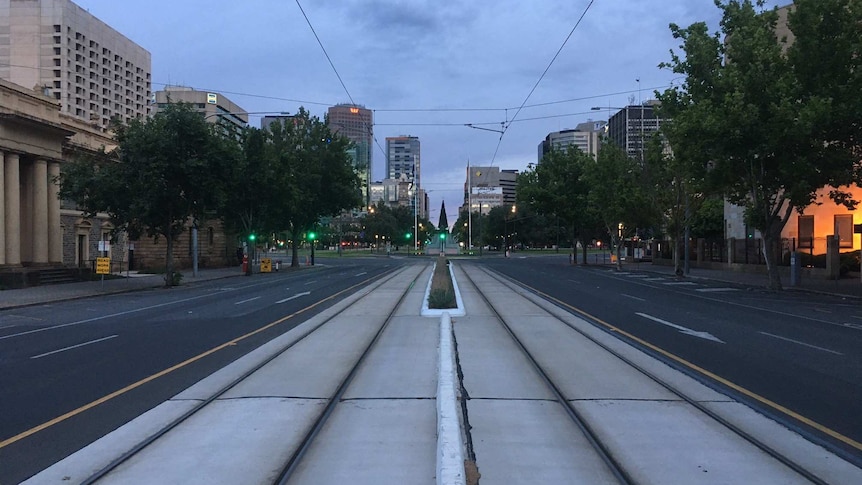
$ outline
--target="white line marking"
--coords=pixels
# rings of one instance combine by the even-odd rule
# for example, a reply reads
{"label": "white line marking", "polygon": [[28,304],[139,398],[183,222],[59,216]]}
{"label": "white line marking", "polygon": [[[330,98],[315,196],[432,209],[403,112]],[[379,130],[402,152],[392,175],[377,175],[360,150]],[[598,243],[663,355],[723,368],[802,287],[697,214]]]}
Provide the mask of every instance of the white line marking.
{"label": "white line marking", "polygon": [[705,288],[695,289],[695,291],[700,292],[723,292],[740,291],[736,288],[723,287],[719,288]]}
{"label": "white line marking", "polygon": [[356,276],[354,277],[362,276],[367,274],[367,272],[363,272],[359,273],[353,276]]}
{"label": "white line marking", "polygon": [[639,301],[646,301],[645,299],[641,298],[626,294],[619,294],[622,296]]}
{"label": "white line marking", "polygon": [[839,352],[824,348],[802,342],[788,338],[772,334],[765,332],[759,332],[760,334],[768,336],[800,345],[822,351],[827,352],[834,354],[843,356],[844,354]]}
{"label": "white line marking", "polygon": [[36,359],[58,353],[77,348],[96,343],[104,341],[115,338],[119,335],[113,335],[106,337],[102,338],[79,344],[49,352],[30,357],[30,359]]}
{"label": "white line marking", "polygon": [[576,284],[580,284],[580,282],[575,280],[569,279],[568,281]]}
{"label": "white line marking", "polygon": [[724,344],[726,343],[707,332],[700,332],[654,317],[650,315],[638,312],[636,315],[640,316],[675,329],[684,334],[713,341]]}
{"label": "white line marking", "polygon": [[299,293],[287,298],[280,300],[276,302],[278,304],[286,302],[300,297],[305,296],[310,294],[310,292],[302,292],[304,293]]}
{"label": "white line marking", "polygon": [[3,340],[15,337],[56,329],[102,320],[114,317],[126,315],[143,311],[195,300],[212,296],[212,294],[207,294],[180,300],[173,301],[127,311],[110,314],[69,323],[46,327],[4,336],[0,337],[0,340]]}
{"label": "white line marking", "polygon": [[316,283],[316,280],[311,280],[313,281],[310,281],[304,284],[306,286]]}
{"label": "white line marking", "polygon": [[862,319],[862,316],[857,316],[853,315],[852,317],[851,315],[851,318]]}
{"label": "white line marking", "polygon": [[697,283],[688,281],[683,281],[685,282],[669,282],[663,283],[664,285],[673,286],[692,286],[697,285]]}
{"label": "white line marking", "polygon": [[255,297],[237,302],[233,303],[236,305],[244,304],[245,303],[259,299],[262,296],[258,296],[256,297]]}
{"label": "white line marking", "polygon": [[665,278],[659,277],[657,278],[645,278],[641,280],[643,281],[647,281],[651,282],[660,281],[665,281]]}
{"label": "white line marking", "polygon": [[648,276],[649,275],[638,273],[629,273],[625,274],[625,276],[633,278],[647,278]]}

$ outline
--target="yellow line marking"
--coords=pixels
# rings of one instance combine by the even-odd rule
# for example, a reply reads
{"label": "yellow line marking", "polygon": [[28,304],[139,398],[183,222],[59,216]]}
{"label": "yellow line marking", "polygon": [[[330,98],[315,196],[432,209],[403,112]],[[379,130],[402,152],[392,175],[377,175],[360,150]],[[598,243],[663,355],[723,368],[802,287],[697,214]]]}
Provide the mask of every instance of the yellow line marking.
{"label": "yellow line marking", "polygon": [[855,440],[816,422],[762,396],[713,373],[703,368],[633,335],[565,302],[555,298],[529,286],[523,285],[527,288],[546,298],[554,301],[606,327],[612,332],[616,332],[685,366],[765,405],[805,424],[862,452],[862,443]]}
{"label": "yellow line marking", "polygon": [[228,347],[233,346],[241,341],[273,327],[342,294],[366,283],[375,278],[369,278],[326,298],[270,323],[265,326],[229,341],[175,365],[120,389],[89,403],[55,418],[0,442],[0,449],[5,447],[89,410],[112,399],[159,378]]}

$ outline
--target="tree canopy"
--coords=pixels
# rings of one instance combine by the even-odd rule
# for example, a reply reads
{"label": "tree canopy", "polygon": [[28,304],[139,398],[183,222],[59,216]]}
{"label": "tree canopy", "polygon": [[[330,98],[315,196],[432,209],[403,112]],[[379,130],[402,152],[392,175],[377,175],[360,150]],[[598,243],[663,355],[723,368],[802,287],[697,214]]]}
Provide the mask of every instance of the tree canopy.
{"label": "tree canopy", "polygon": [[721,32],[710,35],[704,23],[696,23],[686,28],[670,25],[674,37],[681,40],[684,57],[673,52],[671,62],[662,65],[686,76],[683,86],[674,87],[659,95],[664,110],[673,120],[668,136],[674,153],[684,154],[686,163],[709,167],[708,183],[731,202],[744,207],[746,223],[760,231],[764,241],[764,252],[772,288],[782,287],[776,265],[781,232],[791,214],[815,202],[818,190],[831,186],[830,197],[837,203],[852,208],[857,204],[845,187],[860,183],[859,161],[860,105],[860,44],[859,27],[862,23],[860,0],[797,0],[789,16],[789,26],[795,40],[779,39],[776,33],[777,10],[763,10],[763,1],[715,1],[722,12]]}
{"label": "tree canopy", "polygon": [[174,285],[173,270],[173,242],[184,230],[190,218],[203,219],[209,210],[218,209],[219,181],[214,175],[219,172],[209,170],[224,153],[226,147],[213,127],[187,105],[171,104],[147,121],[133,119],[128,124],[116,126],[117,149],[96,157],[74,160],[66,164],[60,178],[60,196],[74,201],[84,213],[92,216],[101,211],[109,214],[116,231],[127,231],[133,240],[144,234],[154,238],[164,237],[166,241],[166,286]]}

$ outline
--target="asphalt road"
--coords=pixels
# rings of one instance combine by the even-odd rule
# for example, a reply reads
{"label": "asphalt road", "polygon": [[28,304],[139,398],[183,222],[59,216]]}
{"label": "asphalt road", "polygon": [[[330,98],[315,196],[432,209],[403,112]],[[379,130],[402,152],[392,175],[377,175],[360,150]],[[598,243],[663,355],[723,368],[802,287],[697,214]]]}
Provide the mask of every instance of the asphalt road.
{"label": "asphalt road", "polygon": [[557,300],[572,310],[594,318],[597,324],[616,333],[669,363],[747,402],[752,406],[842,453],[857,464],[862,463],[862,408],[862,305],[832,296],[787,292],[775,292],[703,280],[693,281],[631,269],[619,273],[606,266],[571,266],[564,256],[489,258],[479,262]]}
{"label": "asphalt road", "polygon": [[285,332],[332,304],[337,298],[360,288],[364,283],[401,264],[398,259],[348,258],[327,260],[327,266],[307,270],[232,278],[166,290],[157,289],[26,308],[0,313],[0,484],[17,483],[127,422],[264,343]]}

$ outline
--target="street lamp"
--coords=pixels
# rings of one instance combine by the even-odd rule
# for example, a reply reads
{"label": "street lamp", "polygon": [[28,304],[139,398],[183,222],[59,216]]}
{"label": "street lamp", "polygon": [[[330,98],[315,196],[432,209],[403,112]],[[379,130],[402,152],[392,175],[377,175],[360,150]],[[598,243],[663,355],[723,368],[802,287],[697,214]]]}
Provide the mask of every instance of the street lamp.
{"label": "street lamp", "polygon": [[[504,219],[504,234],[505,254],[507,258],[509,255],[509,236],[507,224],[508,219]],[[511,215],[513,223],[512,246],[512,250],[514,250],[514,231],[515,223],[516,205],[513,204],[511,208]]]}

